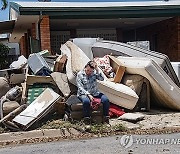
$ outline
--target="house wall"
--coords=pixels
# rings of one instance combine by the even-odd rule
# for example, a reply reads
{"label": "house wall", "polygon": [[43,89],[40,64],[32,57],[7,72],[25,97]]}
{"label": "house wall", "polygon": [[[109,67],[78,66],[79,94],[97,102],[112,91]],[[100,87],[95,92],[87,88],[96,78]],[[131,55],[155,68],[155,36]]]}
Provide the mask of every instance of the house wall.
{"label": "house wall", "polygon": [[[32,45],[30,40],[32,40],[29,38],[37,39],[39,38],[37,32],[38,32],[37,28],[38,28],[38,23],[32,23],[31,29],[27,29],[27,32],[25,33],[24,34],[21,38],[19,42],[20,46],[20,54],[25,56],[27,59],[30,53],[31,53],[31,51]],[[36,48],[36,51],[35,51],[32,49],[33,50],[32,52],[39,52],[37,50],[49,50],[47,51],[51,52],[50,33],[49,18],[48,16],[44,16],[41,21],[40,23],[40,27],[39,28],[40,28],[39,33],[40,31],[40,39],[41,49],[37,48],[39,49]]]}
{"label": "house wall", "polygon": [[19,43],[20,47],[20,55],[22,55],[26,57],[27,59],[27,47],[26,49],[27,44],[25,38],[25,36],[22,36]]}
{"label": "house wall", "polygon": [[117,41],[117,30],[118,32],[118,37],[120,41],[122,39],[121,35],[122,37],[121,29],[116,30],[118,29],[113,28],[103,29],[98,28],[94,29],[72,29],[65,31],[51,31],[51,49],[52,51],[57,53],[60,54],[60,48],[61,44],[63,44],[70,39],[77,37],[80,38],[88,37],[95,38],[104,38],[106,40],[110,40]]}
{"label": "house wall", "polygon": [[40,34],[41,46],[41,50],[49,50],[47,51],[51,52],[51,48],[50,35],[50,29],[49,20],[49,16],[43,16],[43,17],[40,23]]}
{"label": "house wall", "polygon": [[30,37],[35,38],[36,38],[36,28],[34,23],[32,23],[32,25],[31,29],[27,29],[27,32],[25,33],[24,34],[21,38],[19,42],[20,50],[20,55],[24,55],[27,59],[28,57],[31,52],[31,50]]}
{"label": "house wall", "polygon": [[34,23],[32,23],[31,34],[32,38],[35,39],[36,39],[36,24]]}
{"label": "house wall", "polygon": [[145,40],[150,41],[150,49],[167,55],[170,59],[172,61],[180,61],[180,17],[175,17],[153,24],[140,28],[126,32],[123,33],[125,43],[127,41],[143,41],[141,40],[147,41]]}
{"label": "house wall", "polygon": [[[180,17],[175,17],[160,22],[143,27],[129,31],[127,31],[123,32],[122,29],[116,29],[116,31],[117,41],[121,41],[125,42],[130,41],[150,41],[150,49],[168,55],[171,61],[180,61]],[[49,18],[48,16],[44,16],[41,21],[40,24],[40,34],[41,46],[41,50],[49,50],[51,53],[51,44],[53,41],[50,42],[50,31]],[[21,54],[23,54],[26,58],[30,52],[28,51],[30,50],[28,46],[27,40],[27,36],[25,33],[25,37],[23,37],[20,41],[20,46]],[[37,36],[36,29],[36,24],[32,23],[31,34],[30,31],[26,31],[29,37],[30,35],[34,38],[38,37]],[[74,29],[70,31],[71,37],[75,37],[78,36],[77,30]]]}

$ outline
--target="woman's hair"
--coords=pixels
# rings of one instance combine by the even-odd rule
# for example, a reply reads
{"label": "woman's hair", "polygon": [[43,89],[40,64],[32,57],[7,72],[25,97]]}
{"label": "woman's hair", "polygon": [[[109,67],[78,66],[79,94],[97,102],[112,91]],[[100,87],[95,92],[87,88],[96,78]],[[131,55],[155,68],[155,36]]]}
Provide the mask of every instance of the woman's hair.
{"label": "woman's hair", "polygon": [[94,61],[89,61],[85,66],[85,68],[88,66],[93,69],[95,69],[94,65]]}

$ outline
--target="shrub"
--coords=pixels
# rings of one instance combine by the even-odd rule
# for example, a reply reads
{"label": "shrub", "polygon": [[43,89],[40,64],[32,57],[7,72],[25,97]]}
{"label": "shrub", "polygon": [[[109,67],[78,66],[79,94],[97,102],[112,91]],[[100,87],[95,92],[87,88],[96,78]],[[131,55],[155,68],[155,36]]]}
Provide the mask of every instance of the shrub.
{"label": "shrub", "polygon": [[0,69],[3,69],[8,67],[8,55],[10,48],[7,46],[1,43],[0,44]]}

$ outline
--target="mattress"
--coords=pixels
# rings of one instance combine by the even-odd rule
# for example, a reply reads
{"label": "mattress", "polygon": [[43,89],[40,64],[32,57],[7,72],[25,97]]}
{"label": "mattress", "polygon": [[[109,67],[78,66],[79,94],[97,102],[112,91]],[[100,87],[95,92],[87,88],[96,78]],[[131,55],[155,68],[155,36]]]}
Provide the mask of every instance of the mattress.
{"label": "mattress", "polygon": [[121,64],[126,67],[126,73],[133,74],[138,74],[143,76],[147,78],[151,84],[152,90],[157,100],[157,102],[166,107],[177,110],[180,110],[180,89],[172,80],[160,66],[153,60],[148,58],[132,57],[124,57],[120,56],[118,57],[117,57]]}
{"label": "mattress", "polygon": [[99,40],[101,39],[99,38],[75,38],[71,40],[73,41],[72,42],[78,46],[86,55],[89,59],[93,59],[93,56],[91,48],[93,44]]}
{"label": "mattress", "polygon": [[95,58],[96,57],[101,57],[107,54],[111,54],[115,56],[119,56],[136,57],[144,57],[151,58],[158,63],[173,81],[180,87],[180,83],[176,74],[173,68],[167,55],[160,53],[148,50],[138,47],[124,43],[117,42],[113,41],[101,40],[99,40],[93,44],[92,47],[92,52]]}
{"label": "mattress", "polygon": [[127,86],[126,86],[122,84],[116,83],[109,81],[98,81],[98,86],[101,92],[107,95],[107,96],[111,102],[111,103],[115,104],[119,106],[121,106],[128,109],[133,109],[135,106],[137,102],[139,97],[138,96],[132,89]]}

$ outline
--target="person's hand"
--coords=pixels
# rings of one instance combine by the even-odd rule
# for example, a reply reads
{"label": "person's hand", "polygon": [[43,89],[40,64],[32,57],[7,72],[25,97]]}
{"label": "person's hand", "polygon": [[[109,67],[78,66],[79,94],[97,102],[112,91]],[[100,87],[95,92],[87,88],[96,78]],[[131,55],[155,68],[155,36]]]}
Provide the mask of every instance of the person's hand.
{"label": "person's hand", "polygon": [[88,96],[91,102],[92,100],[93,102],[94,97],[93,96],[89,94]]}

